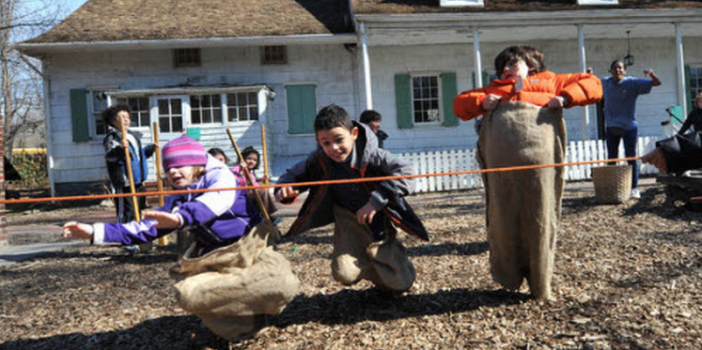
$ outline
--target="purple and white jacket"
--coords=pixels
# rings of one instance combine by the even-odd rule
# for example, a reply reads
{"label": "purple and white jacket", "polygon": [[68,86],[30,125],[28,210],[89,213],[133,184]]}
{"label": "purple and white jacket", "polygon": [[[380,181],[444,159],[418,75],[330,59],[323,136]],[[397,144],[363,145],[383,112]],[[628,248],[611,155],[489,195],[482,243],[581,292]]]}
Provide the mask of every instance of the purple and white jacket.
{"label": "purple and white jacket", "polygon": [[[215,235],[225,245],[231,244],[246,234],[261,221],[260,212],[246,200],[246,192],[239,190],[171,195],[167,197],[164,206],[155,210],[178,214],[181,219],[181,227],[190,226],[200,226],[205,228]],[[98,223],[94,224],[93,244],[116,244],[127,245],[138,244],[152,241],[173,231],[173,229],[156,229],[156,220],[146,219],[139,222],[132,222],[124,224],[114,223]],[[196,189],[232,188],[238,186],[236,178],[223,163],[208,155],[205,174],[186,188],[189,190]],[[213,244],[211,237],[204,237],[206,242]]]}

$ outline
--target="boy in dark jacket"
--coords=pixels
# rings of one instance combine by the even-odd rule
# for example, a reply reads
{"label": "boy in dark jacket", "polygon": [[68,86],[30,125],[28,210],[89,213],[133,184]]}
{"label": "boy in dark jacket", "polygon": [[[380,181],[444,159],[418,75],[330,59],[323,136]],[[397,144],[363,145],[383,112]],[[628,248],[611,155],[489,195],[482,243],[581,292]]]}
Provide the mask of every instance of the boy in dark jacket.
{"label": "boy in dark jacket", "polygon": [[[428,241],[428,235],[422,223],[403,197],[412,191],[414,183],[409,179],[324,185],[307,187],[291,186],[277,188],[276,199],[283,204],[292,202],[301,191],[311,190],[288,234],[292,235],[335,222],[332,261],[332,274],[335,279],[345,285],[352,285],[364,279],[372,281],[379,288],[393,292],[404,292],[410,288],[416,276],[414,267],[407,257],[405,248],[396,238],[397,232],[393,224],[423,240]],[[352,121],[345,109],[334,105],[330,105],[320,110],[315,120],[316,140],[319,146],[308,158],[292,167],[279,179],[278,183],[291,183],[328,180],[335,180],[413,174],[411,163],[394,157],[388,152],[378,148],[377,139],[369,127]]]}
{"label": "boy in dark jacket", "polygon": [[[130,152],[131,164],[136,192],[145,192],[144,184],[148,176],[148,165],[146,159],[152,156],[155,150],[155,145],[151,144],[143,147],[140,139],[142,134],[128,130],[130,123],[130,114],[129,107],[125,105],[115,105],[104,110],[101,115],[109,129],[103,141],[106,154],[105,158],[108,170],[109,180],[116,194],[127,193],[131,192],[127,170],[125,150],[127,147]],[[126,223],[135,220],[132,197],[120,197],[115,199],[118,223]],[[138,197],[139,212],[146,208],[146,197],[142,196]],[[123,122],[128,134],[126,138],[121,134],[119,124]]]}

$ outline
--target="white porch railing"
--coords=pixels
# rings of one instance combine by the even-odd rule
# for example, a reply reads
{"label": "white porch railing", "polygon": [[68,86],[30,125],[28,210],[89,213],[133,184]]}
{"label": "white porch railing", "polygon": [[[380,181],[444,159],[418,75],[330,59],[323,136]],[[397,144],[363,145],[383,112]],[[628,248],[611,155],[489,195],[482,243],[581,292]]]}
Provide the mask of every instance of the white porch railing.
{"label": "white porch railing", "polygon": [[[404,153],[399,156],[412,162],[417,174],[428,174],[472,170],[480,170],[476,157],[476,148],[468,150],[459,150],[412,153]],[[475,188],[482,186],[481,174],[467,174],[436,177],[428,177],[416,178],[417,192],[433,192]],[[573,141],[568,144],[566,156],[566,163],[600,160],[607,159],[606,143],[601,140],[589,140],[587,141]],[[591,179],[592,168],[605,165],[601,164],[594,164],[571,166],[566,167],[566,181],[586,180]],[[637,144],[637,154],[641,156],[654,148],[658,137],[640,137]],[[644,165],[639,162],[640,174],[650,174],[657,173],[656,169],[649,165]],[[624,158],[623,145],[620,145],[619,157]]]}

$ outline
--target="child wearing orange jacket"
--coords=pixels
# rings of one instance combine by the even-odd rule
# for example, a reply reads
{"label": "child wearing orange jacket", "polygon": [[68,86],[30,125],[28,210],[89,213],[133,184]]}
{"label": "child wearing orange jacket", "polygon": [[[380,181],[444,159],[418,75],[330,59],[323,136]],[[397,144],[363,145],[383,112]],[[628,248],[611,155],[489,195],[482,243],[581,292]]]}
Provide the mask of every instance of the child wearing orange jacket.
{"label": "child wearing orange jacket", "polygon": [[[478,157],[483,169],[564,163],[565,159],[566,135],[563,108],[593,104],[602,98],[601,80],[590,74],[557,74],[547,71],[542,52],[528,46],[513,46],[502,51],[495,60],[496,72],[501,77],[485,87],[461,93],[454,101],[454,113],[463,120],[469,120],[484,114],[479,130]],[[541,299],[550,299],[556,239],[560,219],[564,174],[563,167],[549,167],[526,170],[487,173],[483,175],[486,197],[486,222],[490,256],[490,269],[493,279],[507,289],[518,290],[526,278],[532,296]]]}
{"label": "child wearing orange jacket", "polygon": [[585,73],[565,74],[557,74],[547,71],[542,52],[527,45],[509,47],[501,52],[495,59],[495,68],[500,77],[485,87],[462,92],[459,96],[454,99],[454,114],[464,121],[470,120],[496,108],[500,101],[523,101],[540,107],[559,108],[569,108],[575,106],[584,106],[598,102],[602,97],[602,89],[600,79],[594,75]]}

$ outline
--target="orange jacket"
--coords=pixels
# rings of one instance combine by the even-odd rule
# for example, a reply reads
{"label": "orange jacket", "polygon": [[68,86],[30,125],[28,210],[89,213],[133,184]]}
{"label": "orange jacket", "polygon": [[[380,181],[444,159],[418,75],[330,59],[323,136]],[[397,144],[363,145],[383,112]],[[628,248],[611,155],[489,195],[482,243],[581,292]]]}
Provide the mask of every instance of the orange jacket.
{"label": "orange jacket", "polygon": [[523,88],[516,93],[515,89],[516,79],[500,80],[495,80],[486,87],[462,92],[454,100],[454,114],[465,121],[475,118],[485,113],[482,104],[483,99],[489,94],[501,96],[503,101],[517,101],[528,102],[540,106],[547,106],[550,100],[556,96],[563,96],[566,100],[565,107],[583,106],[595,103],[601,100],[603,93],[600,79],[594,75],[585,73],[565,74],[556,74],[549,71],[545,71],[530,76],[525,79]]}

